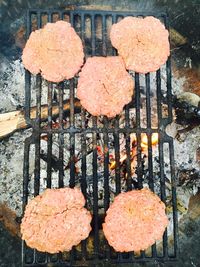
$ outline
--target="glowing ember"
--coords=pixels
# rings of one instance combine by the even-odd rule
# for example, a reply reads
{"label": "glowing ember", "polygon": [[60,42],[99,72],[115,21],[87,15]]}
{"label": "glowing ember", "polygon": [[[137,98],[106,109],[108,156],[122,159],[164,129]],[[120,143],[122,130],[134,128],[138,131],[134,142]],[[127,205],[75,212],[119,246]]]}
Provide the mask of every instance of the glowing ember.
{"label": "glowing ember", "polygon": [[[141,137],[141,146],[144,147],[148,148],[148,139],[146,134],[142,134]],[[152,145],[156,145],[158,142],[158,133],[153,133],[151,137],[151,141]]]}
{"label": "glowing ember", "polygon": [[[132,147],[130,153],[131,165],[131,169],[134,174],[135,170],[135,169],[137,165],[137,141],[136,134],[132,134],[131,137],[131,145]],[[142,134],[141,135],[141,150],[144,158],[145,157],[148,155],[148,138],[146,134],[144,133]],[[153,133],[151,137],[151,141],[152,147],[155,147],[158,143],[159,137],[158,133]],[[110,161],[110,170],[114,170],[116,166],[116,162],[113,157]],[[121,166],[124,163],[127,158],[127,154],[123,154],[123,156],[122,154],[119,161]]]}

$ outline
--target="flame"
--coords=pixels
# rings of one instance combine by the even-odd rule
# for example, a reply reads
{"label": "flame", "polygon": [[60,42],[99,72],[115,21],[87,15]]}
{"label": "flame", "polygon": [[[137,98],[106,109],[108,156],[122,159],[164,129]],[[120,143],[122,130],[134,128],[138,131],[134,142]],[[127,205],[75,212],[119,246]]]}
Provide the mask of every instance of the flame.
{"label": "flame", "polygon": [[[146,134],[142,134],[141,137],[141,147],[144,148],[148,148],[148,139]],[[153,133],[151,137],[151,141],[152,145],[156,145],[157,144],[159,139],[158,134],[159,133]]]}
{"label": "flame", "polygon": [[[127,156],[126,154],[122,156],[121,156],[119,161],[120,163],[120,164],[124,162],[126,160]],[[116,165],[116,161],[114,159],[110,164],[110,169],[113,170],[114,169]]]}
{"label": "flame", "polygon": [[[137,165],[136,160],[137,152],[136,145],[137,139],[135,134],[132,134],[131,137],[131,143],[133,146],[133,147],[130,154],[131,158],[131,168],[134,169],[135,169],[136,165]],[[146,154],[148,154],[148,138],[146,134],[144,133],[142,134],[141,135],[141,144],[142,152]],[[159,137],[158,133],[153,133],[151,136],[151,142],[152,146],[155,146],[157,144],[158,144]],[[112,161],[110,163],[110,168],[111,170],[115,169],[116,165],[116,162],[112,157]],[[120,160],[120,164],[121,164],[126,160],[127,156],[126,154],[125,154],[121,156],[119,162]]]}

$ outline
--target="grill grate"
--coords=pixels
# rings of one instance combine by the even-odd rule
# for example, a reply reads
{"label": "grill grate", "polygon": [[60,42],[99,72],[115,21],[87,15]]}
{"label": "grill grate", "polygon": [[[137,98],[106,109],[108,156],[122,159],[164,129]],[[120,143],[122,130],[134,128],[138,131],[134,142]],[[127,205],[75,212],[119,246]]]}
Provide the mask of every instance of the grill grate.
{"label": "grill grate", "polygon": [[[172,138],[166,135],[165,130],[166,125],[172,122],[171,75],[170,60],[169,58],[165,66],[153,74],[140,75],[135,72],[135,92],[135,96],[131,103],[125,107],[124,113],[111,120],[105,117],[101,118],[91,117],[83,108],[77,115],[76,111],[75,100],[77,77],[57,85],[45,82],[40,75],[34,77],[26,70],[25,75],[25,115],[27,123],[31,125],[33,129],[32,136],[25,141],[24,166],[23,207],[27,204],[28,199],[39,194],[41,189],[41,165],[44,159],[41,148],[41,137],[46,135],[46,182],[45,187],[49,188],[53,187],[52,180],[53,170],[56,161],[57,171],[57,187],[80,185],[87,202],[87,207],[93,212],[93,230],[89,238],[81,243],[80,247],[73,248],[71,252],[53,255],[38,252],[27,247],[23,241],[22,248],[22,254],[23,266],[87,266],[91,264],[96,265],[101,262],[114,263],[127,263],[151,261],[164,261],[175,260],[178,254],[177,219],[174,163],[173,142]],[[127,157],[125,166],[127,175],[125,189],[130,190],[135,188],[132,177],[131,166],[131,133],[136,134],[137,142],[137,188],[142,188],[144,181],[144,170],[141,143],[141,134],[146,134],[148,141],[148,155],[147,159],[148,167],[148,184],[150,189],[158,193],[163,201],[167,203],[166,189],[171,193],[172,211],[171,217],[173,230],[170,238],[165,231],[163,241],[156,245],[153,245],[151,251],[143,251],[140,255],[132,253],[116,253],[108,245],[102,234],[101,223],[109,206],[111,197],[109,159],[110,161],[110,144],[112,139],[116,166],[114,171],[115,195],[123,191],[120,167],[121,139],[124,138]],[[97,55],[116,55],[116,51],[112,48],[109,38],[109,28],[113,23],[126,16],[143,16],[151,15],[159,18],[168,29],[168,19],[166,14],[102,11],[75,10],[71,11],[49,10],[30,10],[27,16],[27,38],[32,30],[42,27],[47,21],[51,22],[60,19],[69,20],[83,41],[86,56]],[[98,198],[99,188],[99,163],[98,144],[100,136],[102,136],[103,158],[103,201],[101,205]],[[156,183],[154,168],[154,153],[151,143],[151,137],[152,133],[159,133],[158,154],[159,178],[159,187]],[[46,128],[41,119],[41,107],[44,95],[48,105],[48,120]],[[53,127],[54,121],[52,117],[52,105],[55,101],[59,104],[58,128]],[[90,138],[92,150],[90,181],[88,181],[88,138]],[[76,165],[76,155],[78,148],[81,152],[81,165],[80,170],[81,178],[77,180]],[[69,99],[70,105],[69,116],[67,120],[63,110],[63,99]],[[30,118],[30,108],[34,101],[37,107],[36,120]],[[66,181],[65,155],[68,150],[69,158],[68,171],[70,179]],[[169,166],[168,175],[171,179],[170,183],[166,183],[166,168],[165,157],[169,157]],[[53,149],[55,138],[58,144],[57,155],[57,162],[54,158]],[[156,107],[157,122],[155,127],[153,120],[152,111]],[[156,105],[152,107],[152,97],[151,92],[154,88],[155,92]],[[88,186],[92,187],[91,204],[88,197]],[[35,160],[35,167],[30,166],[30,154]],[[141,93],[141,82],[142,78],[144,82],[145,94]],[[131,111],[135,112],[135,123],[131,116]],[[152,75],[156,81],[152,89]],[[34,178],[31,177],[31,168],[34,169]],[[142,98],[145,98],[145,105],[141,106]],[[165,82],[162,81],[162,74],[166,77]],[[34,192],[30,191],[32,181]],[[143,114],[146,119],[144,124]],[[124,117],[123,123],[120,118]],[[164,149],[167,144],[168,150]]]}

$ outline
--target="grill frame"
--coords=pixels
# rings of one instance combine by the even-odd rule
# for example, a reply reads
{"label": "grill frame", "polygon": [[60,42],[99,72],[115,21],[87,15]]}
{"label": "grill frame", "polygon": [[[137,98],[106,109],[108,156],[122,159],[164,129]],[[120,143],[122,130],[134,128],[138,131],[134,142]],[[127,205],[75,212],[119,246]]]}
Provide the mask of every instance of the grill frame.
{"label": "grill frame", "polygon": [[[52,263],[52,266],[87,266],[91,264],[114,263],[128,263],[145,262],[149,261],[158,262],[172,261],[177,260],[178,254],[178,226],[176,202],[176,182],[174,162],[174,156],[173,139],[166,134],[165,127],[173,121],[172,108],[171,75],[171,65],[169,56],[166,64],[167,82],[166,80],[167,94],[164,98],[161,89],[161,74],[160,69],[156,72],[158,127],[157,129],[152,129],[151,124],[150,79],[149,73],[145,75],[146,89],[146,94],[147,128],[141,128],[140,107],[139,74],[135,73],[135,99],[136,121],[136,127],[132,128],[129,124],[129,104],[125,108],[125,115],[126,123],[124,128],[119,128],[119,116],[116,116],[114,128],[108,128],[108,119],[104,116],[104,127],[98,129],[97,122],[97,118],[93,116],[93,126],[86,129],[85,120],[85,110],[81,109],[82,123],[82,128],[76,128],[74,122],[74,95],[75,79],[70,79],[70,128],[63,128],[63,83],[60,83],[61,90],[59,90],[59,119],[60,125],[58,129],[52,129],[52,83],[48,83],[48,127],[44,129],[41,126],[41,76],[37,74],[36,81],[36,99],[37,105],[36,120],[30,119],[31,87],[31,74],[25,69],[25,117],[27,124],[33,128],[32,136],[25,141],[23,179],[23,211],[28,200],[29,170],[29,157],[31,143],[35,146],[35,168],[34,191],[35,196],[39,194],[40,182],[40,137],[42,133],[46,133],[48,138],[47,181],[47,187],[51,188],[51,170],[52,136],[58,133],[60,142],[59,149],[59,160],[60,164],[59,173],[59,187],[63,187],[63,151],[62,146],[64,142],[64,134],[70,134],[70,154],[73,158],[75,149],[74,144],[76,133],[81,133],[83,139],[82,146],[82,150],[86,152],[86,134],[93,133],[93,190],[94,202],[93,213],[94,243],[94,258],[89,260],[84,258],[80,261],[75,259],[75,251],[73,248],[68,262],[62,262],[60,253],[57,262],[51,261],[50,256],[46,254],[46,258],[44,262],[37,262],[37,254],[36,250],[33,251],[34,259],[32,263],[26,263],[26,251],[25,244],[22,240],[22,260],[23,266],[48,266],[48,263]],[[152,155],[151,134],[159,132],[159,142],[158,146],[159,152],[161,183],[161,199],[165,202],[166,198],[165,193],[164,161],[163,148],[164,142],[169,144],[172,191],[173,214],[174,256],[170,257],[168,254],[167,233],[165,232],[163,239],[163,257],[156,256],[156,248],[154,244],[152,247],[152,257],[146,257],[143,251],[139,257],[135,257],[133,253],[118,253],[116,259],[110,259],[110,248],[104,252],[106,255],[104,259],[98,254],[99,248],[98,205],[98,201],[96,197],[98,192],[97,175],[97,134],[102,133],[104,136],[104,144],[108,145],[108,134],[113,133],[115,140],[116,176],[116,194],[120,193],[120,186],[119,161],[120,157],[119,146],[119,134],[124,133],[126,137],[127,167],[127,172],[129,177],[131,176],[130,169],[130,134],[135,132],[137,139],[137,147],[138,177],[142,175],[141,144],[141,133],[146,133],[148,138],[148,166],[150,175],[149,186],[152,191],[154,190],[152,162]],[[166,13],[146,12],[107,11],[97,10],[73,10],[69,11],[61,10],[53,10],[33,9],[27,11],[27,39],[31,32],[31,15],[36,13],[37,19],[37,27],[41,28],[41,14],[48,14],[48,21],[51,22],[53,14],[59,14],[60,18],[63,18],[65,13],[69,15],[72,26],[75,15],[80,15],[82,23],[87,15],[91,16],[91,31],[95,33],[94,19],[96,15],[102,16],[103,30],[105,26],[105,16],[112,16],[112,23],[116,22],[117,16],[153,16],[157,18],[162,18],[167,29],[169,30],[169,19]],[[108,167],[109,155],[108,152],[104,154],[105,177],[104,182],[105,194],[104,207],[106,211],[109,206],[109,191],[108,180],[109,172]],[[81,188],[84,195],[86,195],[86,157],[82,158],[82,172],[83,178],[81,182]],[[75,187],[75,165],[72,161],[70,165],[70,187]],[[162,104],[167,102],[168,114],[167,118],[162,118]],[[95,37],[92,33],[91,44],[91,56],[95,55]],[[106,41],[103,33],[102,39],[103,43],[102,55],[106,56]],[[83,240],[82,245],[83,254],[86,255],[87,245]],[[81,37],[84,38],[84,27],[81,23]],[[132,189],[132,185],[128,181],[127,186],[128,191]],[[139,187],[142,188],[142,181],[139,180]],[[113,55],[116,55],[116,50],[113,48]],[[123,256],[128,254],[127,259]]]}

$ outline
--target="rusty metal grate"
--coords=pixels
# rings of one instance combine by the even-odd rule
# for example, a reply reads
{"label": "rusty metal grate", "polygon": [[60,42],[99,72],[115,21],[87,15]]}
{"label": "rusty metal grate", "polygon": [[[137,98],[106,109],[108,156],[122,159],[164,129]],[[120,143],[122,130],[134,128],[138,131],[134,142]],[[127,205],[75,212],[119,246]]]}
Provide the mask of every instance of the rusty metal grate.
{"label": "rusty metal grate", "polygon": [[[102,116],[100,124],[98,118],[92,117],[82,108],[76,113],[76,91],[77,77],[59,84],[47,83],[47,91],[43,90],[44,80],[38,74],[33,85],[34,78],[27,70],[25,74],[25,115],[27,123],[32,126],[33,130],[32,136],[25,141],[24,166],[23,208],[31,196],[30,187],[31,178],[29,161],[31,156],[35,159],[34,171],[34,197],[40,193],[41,162],[45,159],[41,149],[41,137],[45,134],[47,143],[46,168],[46,188],[52,188],[52,173],[54,161],[52,149],[54,137],[59,145],[58,149],[57,172],[57,187],[79,185],[87,201],[87,205],[93,214],[93,230],[89,238],[78,247],[73,248],[71,252],[52,255],[38,252],[27,247],[23,241],[22,248],[22,256],[23,266],[80,266],[97,265],[104,262],[108,264],[115,263],[127,263],[151,261],[168,261],[177,259],[178,249],[178,238],[175,179],[173,144],[173,139],[165,134],[165,126],[172,122],[171,68],[169,58],[167,63],[155,73],[149,73],[143,76],[137,73],[133,74],[135,78],[135,96],[131,103],[124,108],[124,122],[121,126],[120,115],[111,120]],[[109,185],[109,177],[110,173],[109,164],[109,151],[110,139],[112,138],[116,164],[115,169],[115,196],[123,190],[120,172],[120,145],[121,135],[124,136],[127,157],[125,166],[127,175],[126,182],[126,190],[143,187],[144,173],[141,144],[141,136],[144,132],[147,136],[148,142],[148,172],[147,176],[149,188],[154,192],[156,179],[154,175],[154,162],[151,136],[154,132],[159,134],[158,150],[159,178],[157,182],[159,189],[158,193],[163,201],[167,203],[166,189],[170,184],[171,204],[172,208],[171,217],[173,230],[170,238],[165,230],[162,243],[153,245],[150,252],[143,252],[139,255],[133,253],[116,253],[102,236],[101,223],[109,206],[111,193]],[[116,55],[116,51],[112,48],[109,38],[109,26],[125,16],[143,16],[151,15],[159,18],[168,29],[168,18],[166,14],[124,12],[75,10],[71,11],[57,10],[29,10],[27,18],[27,38],[32,30],[40,28],[46,23],[61,19],[71,22],[83,42],[86,56],[101,55]],[[98,197],[98,140],[100,135],[102,136],[103,158],[103,203],[100,208]],[[87,156],[88,146],[87,135],[91,135],[92,157],[92,177],[90,183],[92,187],[92,204],[89,205],[87,190],[89,183],[87,179]],[[137,140],[137,183],[133,182],[131,170],[131,136],[134,132]],[[153,74],[155,78],[155,86],[156,110],[157,122],[155,127],[152,122],[152,111],[151,78]],[[81,145],[80,149],[82,154],[81,161],[81,179],[77,179],[75,161],[77,141]],[[45,93],[48,106],[48,126],[44,127],[41,118],[42,97]],[[145,111],[146,125],[142,124],[141,103],[141,79],[145,81]],[[66,185],[64,159],[66,145],[68,147],[70,160],[69,165],[69,173],[70,179]],[[56,102],[59,108],[57,127],[53,127],[52,107]],[[35,121],[30,118],[31,98],[35,98],[37,109]],[[64,120],[66,115],[62,108],[65,99],[69,101],[70,107],[68,114],[68,124],[66,125]],[[166,184],[165,157],[169,157],[169,167],[170,183]],[[135,112],[135,121],[133,124],[130,114],[131,110]],[[165,83],[161,79],[164,72],[166,76]],[[166,155],[165,145],[168,146],[168,155]],[[56,86],[57,96],[53,93]],[[77,125],[78,116],[80,124]]]}

